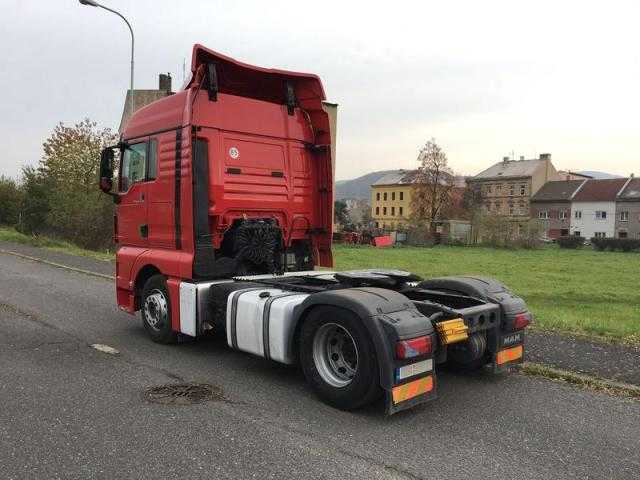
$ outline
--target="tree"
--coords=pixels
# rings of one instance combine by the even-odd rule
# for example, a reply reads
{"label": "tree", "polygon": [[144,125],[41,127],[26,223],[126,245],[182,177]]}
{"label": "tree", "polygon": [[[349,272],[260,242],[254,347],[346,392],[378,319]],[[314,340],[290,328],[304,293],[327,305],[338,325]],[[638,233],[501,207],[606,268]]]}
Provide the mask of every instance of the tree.
{"label": "tree", "polygon": [[451,191],[453,187],[453,174],[447,163],[446,153],[432,140],[427,142],[420,151],[417,159],[420,165],[417,171],[412,199],[412,214],[415,223],[426,224],[431,232],[435,232],[434,221],[438,219],[444,208],[451,201]]}
{"label": "tree", "polygon": [[334,203],[334,223],[344,226],[349,223],[348,208],[346,202],[343,200],[336,200]]}
{"label": "tree", "polygon": [[18,222],[22,192],[16,182],[11,178],[2,175],[0,178],[0,225],[14,225]]}
{"label": "tree", "polygon": [[72,127],[68,127],[61,123],[56,126],[43,145],[44,154],[37,168],[28,167],[23,169],[24,197],[23,206],[24,224],[20,228],[27,233],[50,233],[88,248],[101,248],[109,246],[112,242],[113,210],[112,200],[97,188],[100,151],[104,146],[115,143],[117,137],[108,129],[98,129],[96,123],[86,119]]}

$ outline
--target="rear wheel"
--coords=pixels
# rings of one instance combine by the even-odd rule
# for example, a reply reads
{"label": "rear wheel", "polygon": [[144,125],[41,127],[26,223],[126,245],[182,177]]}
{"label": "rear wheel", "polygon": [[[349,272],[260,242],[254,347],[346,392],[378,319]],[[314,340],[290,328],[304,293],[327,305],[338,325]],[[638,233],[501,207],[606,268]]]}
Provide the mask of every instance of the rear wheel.
{"label": "rear wheel", "polygon": [[305,377],[314,390],[324,401],[337,408],[348,410],[358,408],[374,401],[381,394],[378,365],[373,344],[369,334],[359,318],[344,309],[328,306],[321,306],[312,310],[301,327],[300,342],[300,361]]}
{"label": "rear wheel", "polygon": [[157,343],[167,344],[176,343],[178,339],[178,333],[173,331],[171,325],[171,305],[165,277],[162,275],[155,275],[148,279],[143,288],[141,298],[141,314],[144,327],[147,332],[153,341]]}

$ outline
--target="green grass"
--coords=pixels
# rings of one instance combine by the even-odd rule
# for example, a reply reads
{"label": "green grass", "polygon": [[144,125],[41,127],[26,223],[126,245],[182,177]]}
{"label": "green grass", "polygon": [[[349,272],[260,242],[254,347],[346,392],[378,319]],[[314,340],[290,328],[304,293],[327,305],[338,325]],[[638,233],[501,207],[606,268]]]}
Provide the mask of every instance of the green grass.
{"label": "green grass", "polygon": [[15,229],[6,227],[0,227],[0,241],[5,241],[44,248],[65,253],[93,258],[104,261],[112,260],[114,256],[113,252],[105,251],[94,251],[81,248],[69,242],[51,238],[50,237],[26,235],[16,231]]}
{"label": "green grass", "polygon": [[640,340],[640,255],[636,253],[598,252],[589,249],[573,250],[562,250],[556,247],[548,247],[538,250],[504,250],[475,247],[447,247],[421,248],[407,247],[380,249],[369,247],[352,247],[339,245],[334,247],[335,267],[340,270],[370,267],[385,267],[409,270],[426,278],[447,275],[474,274],[494,277],[502,281],[517,294],[523,297],[534,314],[536,328],[617,338],[636,343]]}

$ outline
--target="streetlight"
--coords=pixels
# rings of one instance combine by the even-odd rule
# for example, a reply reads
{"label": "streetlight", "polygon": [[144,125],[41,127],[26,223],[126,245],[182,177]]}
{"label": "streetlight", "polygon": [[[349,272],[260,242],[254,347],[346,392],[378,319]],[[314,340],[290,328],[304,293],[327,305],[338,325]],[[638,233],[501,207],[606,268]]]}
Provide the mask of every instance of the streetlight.
{"label": "streetlight", "polygon": [[130,80],[131,101],[130,106],[131,114],[132,116],[135,110],[134,107],[134,34],[131,26],[127,19],[123,15],[116,11],[101,4],[94,0],[79,0],[80,4],[88,6],[98,7],[104,9],[117,15],[125,22],[129,29],[131,36],[131,57]]}

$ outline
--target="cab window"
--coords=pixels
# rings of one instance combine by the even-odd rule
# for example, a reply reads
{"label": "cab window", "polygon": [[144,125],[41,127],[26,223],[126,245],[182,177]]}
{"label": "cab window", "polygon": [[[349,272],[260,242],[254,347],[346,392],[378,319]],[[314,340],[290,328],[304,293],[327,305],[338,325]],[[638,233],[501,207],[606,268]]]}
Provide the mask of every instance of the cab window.
{"label": "cab window", "polygon": [[147,141],[139,143],[128,145],[124,151],[121,173],[120,190],[121,192],[125,192],[135,183],[143,181],[147,178],[146,177]]}

